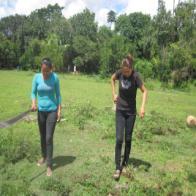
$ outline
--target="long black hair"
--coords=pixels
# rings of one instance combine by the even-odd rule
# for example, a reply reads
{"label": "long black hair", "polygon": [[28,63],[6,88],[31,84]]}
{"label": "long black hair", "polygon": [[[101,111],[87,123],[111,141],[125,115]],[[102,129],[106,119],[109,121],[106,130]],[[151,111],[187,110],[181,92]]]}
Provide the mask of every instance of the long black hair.
{"label": "long black hair", "polygon": [[48,58],[43,58],[41,64],[41,65],[45,64],[47,67],[51,69],[52,67],[52,63],[50,59]]}

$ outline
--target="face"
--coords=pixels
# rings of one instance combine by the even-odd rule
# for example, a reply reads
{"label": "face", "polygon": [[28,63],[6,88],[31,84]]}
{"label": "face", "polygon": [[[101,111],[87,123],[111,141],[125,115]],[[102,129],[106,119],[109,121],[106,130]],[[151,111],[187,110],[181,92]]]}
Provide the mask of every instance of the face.
{"label": "face", "polygon": [[49,68],[46,64],[42,64],[41,67],[41,71],[43,75],[44,80],[45,79],[49,79],[48,78],[51,72],[51,68]]}
{"label": "face", "polygon": [[123,76],[128,77],[132,74],[132,69],[131,69],[127,67],[123,67],[122,70],[122,72]]}

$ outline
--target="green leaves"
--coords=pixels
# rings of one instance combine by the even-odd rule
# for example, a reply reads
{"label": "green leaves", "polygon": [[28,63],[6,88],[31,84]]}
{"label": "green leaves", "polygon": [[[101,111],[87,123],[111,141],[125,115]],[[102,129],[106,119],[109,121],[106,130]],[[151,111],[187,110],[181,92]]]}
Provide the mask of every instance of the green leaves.
{"label": "green leaves", "polygon": [[100,74],[104,77],[115,72],[116,70],[120,68],[122,59],[131,51],[134,51],[130,43],[125,37],[118,35],[114,35],[113,37],[106,41],[100,49]]}
{"label": "green leaves", "polygon": [[75,36],[79,35],[87,37],[90,39],[95,41],[96,40],[97,28],[97,24],[95,22],[95,14],[91,12],[87,9],[86,8],[83,12],[75,15],[69,19],[71,25],[73,29],[74,36]]}

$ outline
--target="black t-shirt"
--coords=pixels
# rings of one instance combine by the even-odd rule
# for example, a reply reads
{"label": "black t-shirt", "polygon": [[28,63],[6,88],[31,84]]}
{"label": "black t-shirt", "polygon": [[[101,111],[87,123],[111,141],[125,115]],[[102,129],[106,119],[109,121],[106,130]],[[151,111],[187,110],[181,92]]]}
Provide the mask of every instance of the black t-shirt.
{"label": "black t-shirt", "polygon": [[137,88],[140,88],[143,84],[143,83],[138,72],[134,71],[132,73],[128,78],[124,76],[123,75],[121,70],[118,70],[115,74],[117,80],[119,80],[119,95],[117,101],[117,110],[121,110],[128,111],[132,114],[136,114],[136,100]]}

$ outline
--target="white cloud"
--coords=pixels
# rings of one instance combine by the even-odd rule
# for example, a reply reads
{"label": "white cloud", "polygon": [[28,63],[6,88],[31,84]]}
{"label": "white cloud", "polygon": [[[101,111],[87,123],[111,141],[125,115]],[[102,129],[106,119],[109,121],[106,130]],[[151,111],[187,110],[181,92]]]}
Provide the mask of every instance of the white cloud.
{"label": "white cloud", "polygon": [[84,1],[80,0],[74,0],[76,1],[71,1],[66,4],[64,9],[63,10],[63,15],[67,18],[68,18],[74,15],[75,14],[76,14],[84,10],[87,6]]}
{"label": "white cloud", "polygon": [[[144,3],[141,2],[141,0],[129,0],[127,6],[124,10],[124,12],[128,14],[134,12],[141,12],[145,14],[150,14],[152,16],[156,15],[158,7],[158,0],[148,0]],[[173,9],[173,0],[165,0],[165,3],[166,9],[172,11]],[[175,6],[177,5],[178,1],[176,0],[175,2]]]}
{"label": "white cloud", "polygon": [[107,24],[107,15],[110,10],[106,8],[101,8],[96,14],[95,20],[98,22],[99,26],[101,26]]}
{"label": "white cloud", "polygon": [[[53,5],[56,3],[65,8],[63,10],[63,14],[67,19],[77,13],[81,12],[83,9],[88,8],[96,14],[96,20],[99,25],[107,24],[107,13],[111,10],[118,12],[118,15],[124,13],[128,14],[133,12],[140,11],[146,14],[150,14],[152,16],[156,14],[158,5],[158,0],[97,0],[99,1],[91,0],[0,0],[0,18],[6,16],[13,14],[22,14],[29,15],[33,10],[45,7],[49,4]],[[165,0],[166,8],[172,10],[173,8],[173,0]],[[179,2],[176,0],[176,4]]]}
{"label": "white cloud", "polygon": [[47,6],[48,4],[55,5],[53,4],[57,3],[61,6],[64,6],[66,2],[65,0],[44,0],[46,1],[40,0],[30,0],[32,1],[26,0],[17,0],[16,6],[15,7],[15,11],[14,11],[15,13],[28,15],[29,14],[36,9],[42,8]]}
{"label": "white cloud", "polygon": [[149,0],[145,3],[141,3],[141,1],[135,0],[131,0],[127,2],[129,3],[128,4],[127,7],[126,7],[124,12],[128,14],[134,12],[141,12],[145,14],[149,14],[153,15],[156,14],[157,8],[157,0]]}

